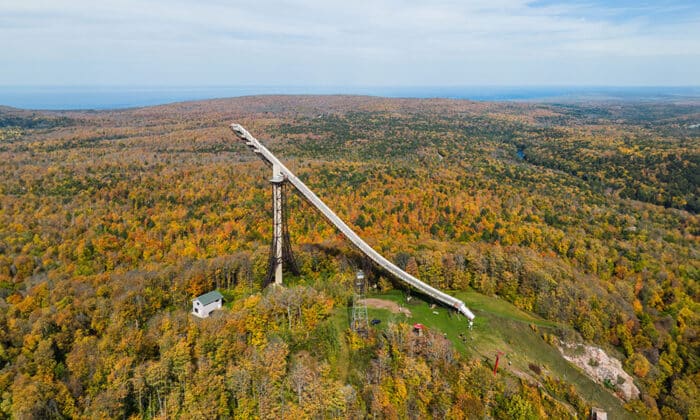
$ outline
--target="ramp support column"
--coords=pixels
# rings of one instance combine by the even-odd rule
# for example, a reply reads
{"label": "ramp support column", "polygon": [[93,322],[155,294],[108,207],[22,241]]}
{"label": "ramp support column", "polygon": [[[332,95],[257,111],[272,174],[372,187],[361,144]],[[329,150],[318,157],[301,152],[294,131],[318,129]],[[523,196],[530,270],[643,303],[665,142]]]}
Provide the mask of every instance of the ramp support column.
{"label": "ramp support column", "polygon": [[271,180],[273,191],[273,236],[272,263],[270,268],[271,272],[274,276],[274,284],[282,285],[283,279],[283,249],[284,235],[283,222],[284,224],[283,209],[282,186],[285,180],[280,168],[278,165],[273,164],[273,175]]}

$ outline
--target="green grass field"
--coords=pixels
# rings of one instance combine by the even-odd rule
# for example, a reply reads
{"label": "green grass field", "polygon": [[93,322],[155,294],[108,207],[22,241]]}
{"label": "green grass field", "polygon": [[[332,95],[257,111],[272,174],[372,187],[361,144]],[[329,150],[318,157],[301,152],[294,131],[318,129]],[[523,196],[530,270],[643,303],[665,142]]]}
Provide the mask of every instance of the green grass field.
{"label": "green grass field", "polygon": [[[547,343],[542,337],[542,332],[553,332],[555,328],[568,328],[521,310],[504,300],[479,294],[473,291],[452,292],[453,295],[463,300],[476,316],[474,324],[470,331],[466,317],[456,315],[448,309],[439,305],[432,306],[426,301],[414,296],[408,303],[402,291],[393,290],[386,293],[376,293],[367,297],[391,300],[410,309],[412,315],[409,319],[403,314],[395,314],[383,309],[368,308],[369,318],[382,320],[380,324],[373,328],[383,328],[390,322],[423,323],[427,328],[446,335],[452,342],[457,351],[471,358],[480,358],[492,366],[497,352],[505,353],[499,364],[499,372],[507,371],[521,377],[526,376],[538,381],[540,377],[529,368],[530,364],[538,365],[542,369],[542,374],[562,380],[575,386],[579,395],[590,404],[605,409],[613,419],[633,418],[632,414],[624,410],[621,402],[601,385],[595,383],[563,358],[557,348]],[[342,330],[347,329],[351,314],[349,308],[338,308],[333,321]]]}

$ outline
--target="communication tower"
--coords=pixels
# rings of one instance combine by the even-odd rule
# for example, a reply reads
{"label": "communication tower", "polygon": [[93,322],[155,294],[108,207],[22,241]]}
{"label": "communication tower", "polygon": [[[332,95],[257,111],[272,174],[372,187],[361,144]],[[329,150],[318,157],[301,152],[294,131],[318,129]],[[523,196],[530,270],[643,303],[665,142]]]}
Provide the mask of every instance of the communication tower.
{"label": "communication tower", "polygon": [[364,272],[360,269],[356,275],[354,291],[351,328],[360,335],[365,336],[368,334],[369,330],[368,314],[365,300],[366,286],[366,281]]}

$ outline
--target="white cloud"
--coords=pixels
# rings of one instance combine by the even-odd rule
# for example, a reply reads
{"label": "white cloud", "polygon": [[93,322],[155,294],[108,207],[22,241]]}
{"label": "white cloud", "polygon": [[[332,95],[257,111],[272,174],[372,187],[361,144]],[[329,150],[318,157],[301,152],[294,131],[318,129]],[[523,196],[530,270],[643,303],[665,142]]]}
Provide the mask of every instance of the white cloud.
{"label": "white cloud", "polygon": [[[526,0],[427,1],[409,0],[361,0],[352,2],[260,0],[255,2],[201,1],[83,1],[24,1],[0,5],[0,47],[5,65],[0,67],[0,84],[124,83],[223,84],[541,84],[621,84],[633,79],[643,84],[700,84],[700,75],[655,71],[644,74],[644,67],[655,68],[666,60],[671,71],[677,66],[700,64],[700,29],[698,13],[654,23],[655,7],[626,16],[624,9],[562,4],[534,7]],[[625,77],[632,68],[643,74]]]}

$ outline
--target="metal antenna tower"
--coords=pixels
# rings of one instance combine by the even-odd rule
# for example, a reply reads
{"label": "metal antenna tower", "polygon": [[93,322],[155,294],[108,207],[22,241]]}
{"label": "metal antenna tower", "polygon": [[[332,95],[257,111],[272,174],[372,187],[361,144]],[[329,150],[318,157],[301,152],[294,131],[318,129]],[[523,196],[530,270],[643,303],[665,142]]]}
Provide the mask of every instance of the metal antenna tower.
{"label": "metal antenna tower", "polygon": [[366,286],[365,275],[363,271],[359,270],[356,275],[353,302],[351,328],[360,335],[365,336],[368,334],[369,330],[368,314],[365,299]]}

